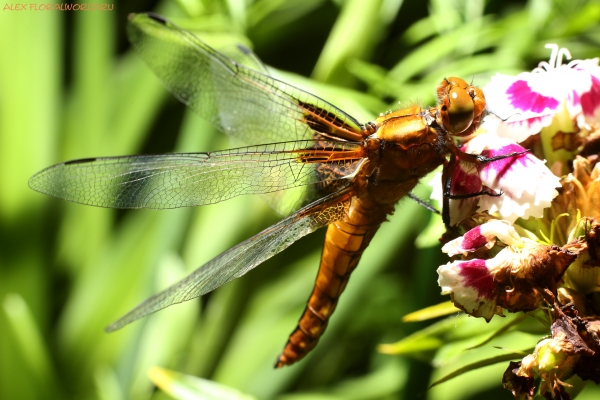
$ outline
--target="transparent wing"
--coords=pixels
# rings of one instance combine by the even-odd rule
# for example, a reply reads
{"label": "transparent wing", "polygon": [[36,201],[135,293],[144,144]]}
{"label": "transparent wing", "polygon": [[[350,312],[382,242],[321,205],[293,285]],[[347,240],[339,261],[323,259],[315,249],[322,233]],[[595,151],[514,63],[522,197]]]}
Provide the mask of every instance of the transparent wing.
{"label": "transparent wing", "polygon": [[237,45],[233,47],[219,48],[219,51],[225,56],[230,58],[237,63],[251,69],[259,72],[262,74],[270,76],[270,73],[265,65],[252,50],[242,45]]}
{"label": "transparent wing", "polygon": [[274,255],[284,250],[297,240],[319,228],[341,219],[347,214],[350,200],[353,194],[349,188],[345,190],[332,194],[301,209],[297,212],[238,245],[224,252],[199,268],[181,281],[145,301],[123,317],[107,327],[106,331],[114,331],[131,322],[174,304],[193,299],[205,294],[246,273]]}
{"label": "transparent wing", "polygon": [[164,209],[212,204],[243,194],[263,194],[310,184],[326,184],[352,176],[359,166],[363,155],[362,144],[332,141],[296,141],[248,147],[208,153],[190,153],[83,159],[58,164],[45,169],[33,176],[29,182],[30,187],[37,191],[81,204],[113,208],[143,208]]}
{"label": "transparent wing", "polygon": [[355,119],[331,104],[309,93],[277,80],[260,72],[241,65],[211,48],[193,35],[155,14],[138,14],[130,17],[127,35],[141,57],[155,72],[167,88],[180,100],[223,132],[249,145],[308,139],[335,138],[357,142],[364,138],[361,126]]}

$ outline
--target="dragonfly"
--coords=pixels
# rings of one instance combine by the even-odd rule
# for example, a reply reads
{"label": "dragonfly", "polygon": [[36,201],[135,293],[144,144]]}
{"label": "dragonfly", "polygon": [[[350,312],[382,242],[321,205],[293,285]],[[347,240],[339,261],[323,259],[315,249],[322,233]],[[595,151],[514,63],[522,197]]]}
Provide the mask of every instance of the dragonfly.
{"label": "dragonfly", "polygon": [[[107,327],[107,331],[114,331],[134,321],[171,305],[199,297],[241,276],[311,232],[327,226],[327,232],[315,285],[300,319],[275,363],[276,369],[297,362],[315,347],[324,331],[353,270],[380,226],[394,210],[395,204],[409,194],[421,178],[440,166],[444,166],[442,177],[445,194],[443,213],[446,222],[453,169],[459,161],[483,163],[497,159],[461,152],[454,139],[471,135],[478,128],[486,107],[483,91],[459,78],[445,78],[437,88],[438,105],[426,108],[416,105],[383,114],[371,122],[364,124],[323,99],[272,77],[259,67],[248,67],[213,49],[192,34],[158,15],[147,13],[129,16],[128,37],[141,57],[177,98],[224,133],[248,145],[244,147],[212,152],[122,156],[73,160],[51,166],[35,174],[29,181],[30,187],[39,192],[77,203],[100,207],[127,209],[166,209],[213,204],[241,195],[266,194],[276,210],[284,209],[293,201],[297,209],[279,222],[212,259],[178,283],[153,296]],[[468,196],[501,194],[484,189]]]}

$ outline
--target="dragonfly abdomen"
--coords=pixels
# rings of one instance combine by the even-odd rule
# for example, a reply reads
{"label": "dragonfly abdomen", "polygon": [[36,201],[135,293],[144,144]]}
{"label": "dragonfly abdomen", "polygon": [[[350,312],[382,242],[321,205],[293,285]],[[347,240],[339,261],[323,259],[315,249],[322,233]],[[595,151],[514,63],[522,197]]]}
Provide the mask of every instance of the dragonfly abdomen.
{"label": "dragonfly abdomen", "polygon": [[351,274],[356,267],[364,251],[379,228],[381,223],[385,221],[389,210],[382,208],[373,213],[372,209],[366,210],[359,199],[354,197],[346,218],[329,225],[327,231],[319,269],[314,288],[296,328],[291,334],[285,347],[275,365],[276,369],[286,365],[290,365],[300,360],[315,347],[326,328],[330,317],[334,312],[338,299],[345,288]]}

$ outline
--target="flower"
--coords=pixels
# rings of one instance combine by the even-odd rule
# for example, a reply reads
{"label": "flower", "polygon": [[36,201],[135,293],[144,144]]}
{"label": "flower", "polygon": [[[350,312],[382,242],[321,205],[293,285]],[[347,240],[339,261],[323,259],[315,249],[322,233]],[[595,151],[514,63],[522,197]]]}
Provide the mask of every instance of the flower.
{"label": "flower", "polygon": [[473,316],[485,318],[488,322],[494,315],[502,315],[502,307],[511,312],[535,310],[546,296],[546,289],[556,294],[558,284],[567,268],[577,257],[576,253],[554,246],[544,245],[525,237],[521,237],[508,221],[491,221],[468,231],[465,235],[446,244],[442,250],[450,255],[474,252],[481,248],[491,248],[497,244],[496,238],[505,245],[495,256],[484,259],[478,258],[452,261],[438,268],[438,283],[442,290],[442,294],[450,294],[455,306]]}
{"label": "flower", "polygon": [[559,303],[553,302],[554,319],[551,328],[552,338],[542,340],[537,344],[533,353],[523,358],[521,362],[511,362],[503,377],[504,387],[512,391],[515,397],[519,399],[533,399],[534,388],[534,377],[539,376],[542,381],[539,392],[546,398],[553,398],[557,399],[570,398],[565,391],[565,387],[572,387],[566,380],[575,374],[585,379],[591,379],[596,382],[600,382],[595,369],[600,359],[598,352],[600,345],[597,334],[599,329],[595,326],[583,322],[572,306],[561,307]]}
{"label": "flower", "polygon": [[564,65],[563,57],[570,61],[571,56],[567,49],[559,47],[555,44],[549,44],[545,47],[553,50],[549,62],[540,62],[539,67],[530,72],[524,72],[516,76],[496,74],[483,89],[489,111],[500,118],[490,118],[488,123],[497,125],[495,129],[499,136],[510,138],[516,142],[522,142],[531,135],[539,133],[541,129],[551,124],[555,115],[566,109],[571,116],[578,118],[578,127],[583,127],[586,122],[595,121],[600,114],[600,69],[597,58],[590,60],[576,60]]}
{"label": "flower", "polygon": [[565,387],[573,387],[563,381],[570,377],[574,366],[579,358],[579,355],[569,355],[563,350],[566,345],[564,337],[560,339],[546,339],[539,342],[534,351],[534,353],[527,356],[519,363],[511,362],[509,367],[505,373],[503,381],[504,387],[512,391],[516,398],[533,399],[534,389],[535,391],[534,378],[536,375],[541,377],[543,381],[541,389],[542,394],[549,392],[553,394],[551,398],[568,398],[565,392]]}
{"label": "flower", "polygon": [[[556,188],[561,187],[560,180],[547,168],[543,162],[510,139],[500,137],[488,132],[477,135],[463,146],[462,151],[467,153],[478,154],[490,158],[513,153],[524,153],[491,162],[479,164],[472,164],[460,161],[452,174],[451,195],[460,195],[476,193],[484,188],[488,189],[490,193],[495,192],[499,196],[484,195],[463,199],[450,199],[450,225],[456,225],[465,219],[474,211],[487,211],[491,214],[497,214],[501,219],[513,222],[518,218],[542,217],[544,209],[550,206],[552,199],[558,195]],[[431,197],[441,202],[441,190],[434,190]]]}
{"label": "flower", "polygon": [[[600,120],[600,68],[597,59],[562,63],[564,58],[570,59],[569,51],[548,44],[552,51],[550,62],[541,62],[539,68],[513,77],[497,74],[483,90],[492,115],[486,117],[477,132],[460,144],[462,152],[481,156],[474,162],[468,163],[455,158],[450,161],[450,194],[455,196],[449,200],[451,226],[441,240],[456,237],[457,232],[467,232],[444,245],[442,250],[454,259],[438,268],[439,282],[443,294],[449,294],[455,306],[472,316],[483,318],[487,321],[504,312],[536,312],[536,318],[547,324],[551,334],[539,342],[534,351],[519,362],[511,362],[503,377],[503,384],[518,399],[534,399],[535,378],[541,378],[540,392],[546,398],[569,398],[566,380],[574,376],[600,384],[600,281]],[[442,199],[441,188],[433,193]]]}
{"label": "flower", "polygon": [[[562,242],[570,242],[576,237],[585,236],[586,225],[594,224],[593,218],[600,219],[600,162],[594,166],[589,160],[578,155],[573,162],[573,171],[562,179],[562,190],[560,196],[556,198],[549,216],[559,220],[555,224],[556,237],[561,237]],[[599,253],[595,246],[592,246],[592,254],[588,251],[583,252],[565,274],[563,286],[585,295],[595,292],[600,292],[600,267],[594,265],[594,259],[598,260]],[[576,218],[558,218],[562,216],[570,215]],[[577,219],[577,215],[585,216],[586,218]]]}
{"label": "flower", "polygon": [[[587,159],[577,155],[573,161],[573,170],[566,176],[562,180],[562,194],[555,200],[555,207],[557,214],[567,213],[575,216],[578,212],[585,216],[600,218],[600,163],[595,165]],[[578,220],[573,218],[570,225],[565,225],[561,226],[563,231],[568,232],[573,229]]]}
{"label": "flower", "polygon": [[[560,179],[553,174],[543,162],[530,153],[520,155],[495,161],[477,166],[478,175],[484,186],[502,194],[502,196],[480,196],[478,205],[481,210],[487,210],[491,213],[498,213],[501,218],[513,222],[518,218],[542,217],[544,209],[550,206],[552,199],[558,195],[556,188],[560,187]],[[516,152],[523,152],[527,150],[508,139],[488,133],[476,137],[467,143],[465,147],[465,152],[480,154],[489,158]]]}
{"label": "flower", "polygon": [[442,247],[442,251],[451,257],[455,255],[462,254],[466,256],[469,252],[473,252],[482,247],[491,248],[494,246],[496,236],[503,242],[509,244],[517,244],[521,243],[520,237],[513,227],[508,221],[498,220],[493,220],[474,228],[469,231],[462,236],[447,243]]}
{"label": "flower", "polygon": [[[463,143],[461,149],[464,153],[475,154],[490,158],[515,153],[524,153],[491,162],[469,163],[457,159],[451,177],[449,209],[450,225],[458,225],[475,212],[486,212],[512,222],[518,219],[540,218],[558,194],[557,188],[561,187],[559,177],[570,173],[571,163],[579,151],[593,152],[600,140],[599,128],[600,106],[600,74],[599,59],[585,60],[575,60],[563,65],[563,59],[571,60],[570,52],[553,44],[548,44],[552,52],[549,62],[543,62],[531,72],[524,72],[516,76],[496,74],[483,89],[490,114],[486,116],[477,132]],[[440,189],[435,189],[432,198],[441,202],[443,195]],[[468,197],[483,192],[481,196]]]}
{"label": "flower", "polygon": [[442,290],[442,294],[450,294],[455,305],[470,315],[484,318],[487,322],[495,315],[502,315],[502,309],[496,305],[496,299],[497,295],[494,283],[494,264],[486,264],[486,260],[476,259],[467,261],[453,261],[443,266],[439,267],[437,271],[439,275],[438,283]]}
{"label": "flower", "polygon": [[[543,305],[553,311],[551,330],[552,338],[540,341],[533,353],[527,356],[520,362],[511,362],[503,377],[504,387],[512,391],[517,399],[533,399],[535,376],[543,379],[539,391],[548,398],[568,398],[564,389],[569,386],[565,381],[575,374],[585,380],[589,379],[600,384],[600,377],[595,372],[600,366],[600,322],[586,320],[587,311],[579,307],[579,301],[573,301],[573,289],[559,288],[565,272],[578,262],[597,258],[588,268],[599,269],[597,257],[589,254],[600,254],[600,222],[584,218],[577,225],[571,236],[573,240],[563,247],[543,244],[519,234],[516,227],[506,221],[492,220],[470,230],[461,237],[448,242],[442,249],[448,255],[461,255],[465,257],[482,257],[452,261],[438,268],[439,281],[443,294],[450,294],[455,306],[476,317],[481,317],[489,321],[495,315],[503,316],[503,308],[510,312],[537,310]],[[588,302],[582,296],[583,304]]]}

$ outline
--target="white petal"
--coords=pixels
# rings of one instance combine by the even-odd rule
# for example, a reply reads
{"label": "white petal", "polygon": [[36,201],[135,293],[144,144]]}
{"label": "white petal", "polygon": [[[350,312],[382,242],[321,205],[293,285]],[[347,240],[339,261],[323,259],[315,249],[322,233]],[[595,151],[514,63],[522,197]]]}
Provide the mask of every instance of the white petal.
{"label": "white petal", "polygon": [[[531,154],[525,154],[517,157],[497,161],[479,166],[480,178],[485,186],[498,192],[502,192],[503,196],[479,196],[479,210],[487,210],[491,213],[497,213],[503,219],[513,222],[520,217],[526,219],[530,216],[543,217],[543,209],[549,207],[552,200],[558,193],[555,188],[560,187],[560,180],[546,167],[544,163]],[[516,151],[523,149],[509,139],[496,137],[495,135],[484,134],[476,137],[466,144],[466,151],[479,154],[488,151],[490,156]]]}
{"label": "white petal", "polygon": [[598,67],[598,59],[591,60],[577,61],[541,72],[525,72],[515,76],[511,76],[500,74],[495,75],[483,89],[486,98],[487,106],[492,115],[485,119],[482,127],[495,131],[497,135],[511,139],[518,143],[524,141],[528,136],[539,133],[543,127],[550,125],[553,117],[561,108],[560,104],[565,103],[571,116],[575,118],[581,113],[582,107],[588,122],[595,118],[600,118],[600,67]]}
{"label": "white petal", "polygon": [[467,261],[455,261],[439,267],[437,271],[439,275],[438,283],[442,290],[442,294],[451,294],[453,301],[471,315],[482,317],[488,320],[492,318],[496,310],[496,296],[493,282],[493,278],[485,266],[485,260],[471,260]]}

